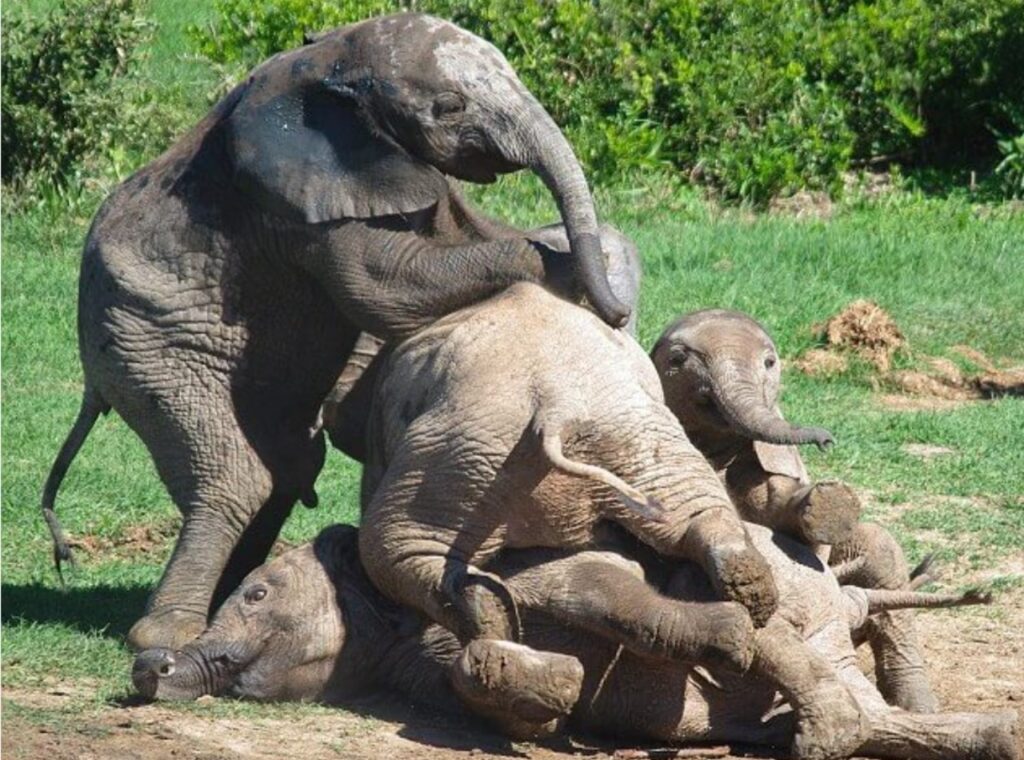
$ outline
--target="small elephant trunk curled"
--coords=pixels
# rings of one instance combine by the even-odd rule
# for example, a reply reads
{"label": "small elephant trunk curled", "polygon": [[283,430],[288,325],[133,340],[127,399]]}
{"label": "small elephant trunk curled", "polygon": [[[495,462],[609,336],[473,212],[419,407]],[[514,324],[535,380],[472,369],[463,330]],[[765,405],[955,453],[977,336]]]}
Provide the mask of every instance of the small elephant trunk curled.
{"label": "small elephant trunk curled", "polygon": [[834,442],[830,432],[822,428],[797,426],[785,420],[776,409],[767,405],[755,388],[741,385],[738,380],[728,384],[714,384],[713,397],[715,405],[732,429],[747,438],[768,443],[783,445],[799,445],[812,443],[823,449]]}

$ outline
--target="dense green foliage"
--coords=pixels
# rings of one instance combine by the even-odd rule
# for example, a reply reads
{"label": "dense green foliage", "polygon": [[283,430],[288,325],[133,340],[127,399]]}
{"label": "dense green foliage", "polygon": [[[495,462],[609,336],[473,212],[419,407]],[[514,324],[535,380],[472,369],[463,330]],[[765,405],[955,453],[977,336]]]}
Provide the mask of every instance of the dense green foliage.
{"label": "dense green foliage", "polygon": [[2,181],[38,189],[46,185],[65,185],[78,175],[83,162],[100,154],[117,163],[127,152],[152,143],[167,143],[174,125],[162,116],[156,101],[139,86],[136,75],[139,45],[152,36],[153,24],[141,18],[137,0],[62,0],[48,14],[35,17],[6,14],[3,22],[2,85]]}
{"label": "dense green foliage", "polygon": [[403,7],[432,12],[451,19],[495,43],[568,133],[593,176],[606,182],[635,167],[672,166],[719,189],[726,196],[758,202],[802,188],[840,189],[842,173],[852,161],[894,157],[903,161],[930,164],[957,160],[987,171],[995,163],[996,133],[1021,134],[1024,124],[1024,0],[642,0],[543,0],[525,3],[514,0],[216,0],[216,19],[191,31],[200,52],[214,62],[241,70],[277,51],[301,43],[302,34]]}

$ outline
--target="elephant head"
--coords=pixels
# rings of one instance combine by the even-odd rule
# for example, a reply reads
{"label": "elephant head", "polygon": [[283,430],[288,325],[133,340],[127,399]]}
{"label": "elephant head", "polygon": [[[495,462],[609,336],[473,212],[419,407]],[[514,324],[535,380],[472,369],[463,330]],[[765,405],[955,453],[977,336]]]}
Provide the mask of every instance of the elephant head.
{"label": "elephant head", "polygon": [[667,403],[689,434],[731,434],[772,444],[816,444],[821,448],[833,442],[831,434],[826,429],[793,425],[784,419],[777,406],[780,389],[780,364],[777,350],[769,335],[759,323],[743,313],[718,309],[708,309],[686,315],[669,325],[657,342],[652,352],[652,357],[662,381]]}
{"label": "elephant head", "polygon": [[322,223],[345,219],[411,215],[435,205],[448,191],[445,174],[474,182],[489,183],[499,174],[528,167],[538,174],[556,199],[566,229],[579,279],[591,304],[607,323],[624,325],[630,312],[611,292],[605,271],[594,204],[581,168],[569,144],[549,114],[519,80],[508,62],[493,45],[446,21],[420,14],[408,13],[370,19],[319,36],[304,47],[277,55],[255,70],[226,107],[227,147],[237,184],[266,207],[302,223]]}
{"label": "elephant head", "polygon": [[374,657],[362,650],[371,641],[383,648],[387,636],[365,629],[383,616],[380,609],[368,607],[377,597],[359,569],[355,527],[335,525],[322,532],[314,542],[302,545],[253,571],[218,611],[204,634],[178,651],[157,647],[138,654],[133,669],[132,679],[141,696],[164,700],[189,700],[205,694],[233,696],[261,700],[315,699],[331,701],[359,690],[372,675]]}

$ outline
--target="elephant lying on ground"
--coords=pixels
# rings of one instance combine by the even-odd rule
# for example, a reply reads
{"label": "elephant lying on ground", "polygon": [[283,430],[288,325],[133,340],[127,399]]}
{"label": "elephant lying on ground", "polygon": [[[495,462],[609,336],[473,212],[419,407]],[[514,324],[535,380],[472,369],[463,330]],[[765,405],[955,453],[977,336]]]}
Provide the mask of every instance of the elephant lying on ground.
{"label": "elephant lying on ground", "polygon": [[[71,556],[52,505],[63,474],[98,417],[113,408],[142,439],[184,520],[176,548],[143,617],[128,638],[135,647],[182,644],[205,628],[208,614],[252,568],[262,562],[296,500],[315,502],[313,486],[325,453],[317,415],[362,331],[385,338],[407,334],[450,312],[490,296],[516,281],[544,282],[565,295],[585,297],[606,321],[621,326],[630,314],[610,291],[603,269],[595,210],[581,167],[557,126],[493,46],[448,22],[419,14],[398,14],[345,26],[268,60],[218,103],[190,133],[115,190],[97,213],[84,246],[78,304],[79,346],[85,381],[81,410],[45,485],[42,506],[55,541],[58,562]],[[573,256],[557,255],[516,231],[483,218],[464,203],[444,175],[481,183],[526,166],[539,174],[558,204]]]}
{"label": "elephant lying on ground", "polygon": [[[765,329],[748,315],[735,311],[708,309],[681,316],[666,328],[651,352],[669,406],[693,442],[719,474],[742,518],[788,533],[810,545],[833,545],[829,561],[847,569],[837,571],[841,578],[866,587],[890,589],[906,588],[912,579],[900,546],[879,526],[857,523],[862,505],[851,487],[838,481],[811,482],[795,444],[811,442],[823,444],[832,440],[825,430],[793,426],[783,418],[778,408],[781,366],[776,347]],[[863,632],[874,653],[879,688],[890,702],[907,710],[934,713],[939,706],[926,676],[923,659],[917,645],[912,611],[901,610],[873,617]]]}
{"label": "elephant lying on ground", "polygon": [[[622,738],[670,742],[715,741],[786,747],[794,738],[793,714],[769,683],[755,675],[652,658],[647,643],[664,635],[652,604],[660,595],[646,583],[641,565],[609,551],[514,550],[503,553],[488,569],[500,577],[521,611],[523,644],[478,640],[465,649],[448,631],[434,624],[421,629],[416,614],[393,604],[373,588],[360,565],[355,528],[339,525],[324,531],[314,542],[292,550],[252,573],[217,613],[207,631],[180,651],[148,650],[137,657],[132,677],[141,694],[156,699],[193,699],[202,694],[225,694],[261,700],[306,699],[334,702],[387,688],[432,707],[453,710],[466,706],[517,737],[555,716],[567,715],[570,728]],[[752,524],[750,538],[772,567],[780,592],[779,614],[793,626],[771,624],[757,632],[755,663],[766,654],[788,668],[796,689],[812,689],[830,679],[845,683],[862,708],[868,723],[855,753],[862,756],[940,760],[1014,760],[1017,756],[1015,713],[918,715],[889,707],[858,668],[849,634],[883,610],[906,606],[936,607],[988,601],[977,594],[947,595],[842,587],[806,546]],[[683,565],[666,583],[667,594],[713,607],[730,604],[707,601],[712,593],[699,568]],[[624,651],[588,624],[620,625]],[[594,583],[620,589],[614,600],[595,595]],[[522,720],[524,702],[534,706],[536,725]]]}

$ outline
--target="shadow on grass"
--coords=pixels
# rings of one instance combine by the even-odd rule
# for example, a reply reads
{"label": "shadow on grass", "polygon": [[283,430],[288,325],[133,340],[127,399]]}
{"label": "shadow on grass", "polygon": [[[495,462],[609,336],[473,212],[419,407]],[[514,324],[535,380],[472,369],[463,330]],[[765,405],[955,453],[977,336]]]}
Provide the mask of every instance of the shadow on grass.
{"label": "shadow on grass", "polygon": [[3,627],[17,625],[21,622],[40,623],[61,623],[84,633],[99,634],[112,638],[123,639],[134,622],[142,615],[151,587],[143,585],[121,586],[100,585],[82,589],[70,588],[62,590],[38,583],[20,584],[3,583],[0,587],[2,598],[2,613],[0,617]]}

